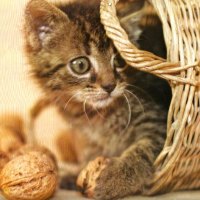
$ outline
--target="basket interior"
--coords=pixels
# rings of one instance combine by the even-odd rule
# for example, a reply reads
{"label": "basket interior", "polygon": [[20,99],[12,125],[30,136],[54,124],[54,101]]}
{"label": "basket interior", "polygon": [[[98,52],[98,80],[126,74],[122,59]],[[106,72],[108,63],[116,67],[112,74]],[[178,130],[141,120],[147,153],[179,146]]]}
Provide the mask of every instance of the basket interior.
{"label": "basket interior", "polygon": [[160,154],[155,162],[155,166],[156,170],[153,183],[146,194],[153,194],[171,190],[192,189],[200,187],[200,67],[199,63],[200,47],[200,0],[176,0],[172,1],[166,0],[149,0],[158,15],[162,23],[165,42],[167,50],[167,59],[164,59],[152,53],[138,49],[129,39],[128,35],[121,25],[116,13],[116,5],[119,0],[102,0],[101,5],[101,20],[104,25],[107,34],[113,41],[118,50],[129,65],[143,71],[148,72],[167,80],[170,84],[173,94],[169,110],[167,126],[167,138],[163,150]]}

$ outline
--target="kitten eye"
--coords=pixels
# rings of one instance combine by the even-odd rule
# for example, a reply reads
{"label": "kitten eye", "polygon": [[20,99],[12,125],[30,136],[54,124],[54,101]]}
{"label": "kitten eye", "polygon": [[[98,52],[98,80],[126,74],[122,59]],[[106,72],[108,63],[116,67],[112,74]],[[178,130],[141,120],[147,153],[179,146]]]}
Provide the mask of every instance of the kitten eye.
{"label": "kitten eye", "polygon": [[88,58],[84,57],[78,57],[80,58],[73,59],[70,63],[70,67],[74,73],[75,73],[79,75],[85,74],[86,73],[90,70],[91,66],[90,65],[90,60],[89,62]]}
{"label": "kitten eye", "polygon": [[119,72],[124,70],[127,66],[126,61],[125,63],[124,59],[118,54],[114,56],[113,61],[113,66],[118,72],[119,70]]}

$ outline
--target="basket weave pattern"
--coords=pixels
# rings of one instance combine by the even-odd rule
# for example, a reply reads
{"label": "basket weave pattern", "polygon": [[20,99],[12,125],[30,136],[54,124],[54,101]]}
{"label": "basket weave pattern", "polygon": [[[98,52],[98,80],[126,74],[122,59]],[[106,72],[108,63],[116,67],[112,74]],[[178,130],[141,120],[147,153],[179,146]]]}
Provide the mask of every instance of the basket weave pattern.
{"label": "basket weave pattern", "polygon": [[102,0],[101,5],[101,20],[104,25],[107,34],[113,41],[118,50],[129,65],[136,68],[156,75],[169,81],[171,86],[173,95],[168,115],[167,134],[165,145],[162,151],[155,162],[156,171],[152,185],[146,194],[153,194],[171,190],[192,189],[200,187],[200,63],[200,0],[149,0],[153,6],[161,20],[163,25],[164,35],[167,48],[167,61],[149,52],[137,49],[129,40],[128,36],[120,24],[119,20],[116,15],[116,4],[119,0]]}

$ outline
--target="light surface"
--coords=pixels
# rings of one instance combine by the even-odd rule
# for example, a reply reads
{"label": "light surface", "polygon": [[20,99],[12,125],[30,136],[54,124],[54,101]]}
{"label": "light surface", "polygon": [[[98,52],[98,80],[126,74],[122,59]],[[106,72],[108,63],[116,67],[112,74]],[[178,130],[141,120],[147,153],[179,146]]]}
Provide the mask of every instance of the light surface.
{"label": "light surface", "polygon": [[[199,200],[200,198],[200,192],[196,191],[191,191],[193,192],[180,192],[168,194],[152,197],[146,197],[138,196],[128,197],[121,200]],[[59,191],[55,196],[55,197],[50,200],[85,200],[89,200],[89,199],[82,197],[79,193],[68,191]],[[1,193],[0,195],[0,200],[7,200],[1,196]]]}

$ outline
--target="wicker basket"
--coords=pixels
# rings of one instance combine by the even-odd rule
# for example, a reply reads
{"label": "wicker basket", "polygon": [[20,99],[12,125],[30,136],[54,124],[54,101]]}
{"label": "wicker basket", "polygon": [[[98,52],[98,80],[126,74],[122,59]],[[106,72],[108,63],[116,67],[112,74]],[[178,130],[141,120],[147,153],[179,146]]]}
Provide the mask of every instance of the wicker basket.
{"label": "wicker basket", "polygon": [[169,81],[171,86],[173,95],[169,111],[166,142],[162,151],[155,162],[155,166],[156,170],[153,182],[146,194],[150,195],[168,191],[186,189],[194,189],[200,187],[200,66],[199,62],[200,58],[200,0],[149,0],[158,14],[163,25],[165,41],[167,48],[167,61],[149,52],[143,51],[138,49],[129,41],[128,36],[121,26],[116,15],[116,4],[119,0],[102,0],[101,5],[101,19],[107,34],[113,41],[116,47],[128,64],[137,69],[152,73]]}

